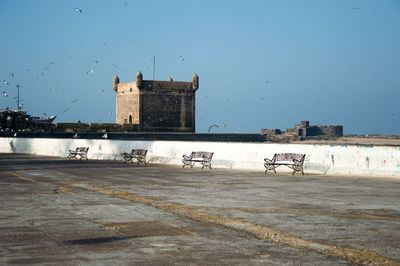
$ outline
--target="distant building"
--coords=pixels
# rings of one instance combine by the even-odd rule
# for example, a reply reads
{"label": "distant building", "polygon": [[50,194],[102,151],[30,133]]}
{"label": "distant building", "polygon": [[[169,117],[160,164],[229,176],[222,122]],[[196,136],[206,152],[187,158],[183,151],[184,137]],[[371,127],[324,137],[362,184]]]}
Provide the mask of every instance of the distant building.
{"label": "distant building", "polygon": [[135,82],[120,83],[117,75],[114,77],[113,88],[116,93],[116,124],[128,124],[137,125],[138,131],[143,131],[184,132],[195,132],[195,93],[199,86],[199,78],[195,73],[192,78],[192,82],[175,82],[170,77],[168,81],[163,81],[143,80],[142,73],[138,71]]}
{"label": "distant building", "polygon": [[267,135],[278,135],[283,134],[287,136],[301,137],[320,136],[343,136],[343,125],[314,125],[310,126],[309,121],[301,121],[301,124],[293,126],[295,128],[288,128],[286,132],[281,132],[281,129],[261,129],[260,132]]}

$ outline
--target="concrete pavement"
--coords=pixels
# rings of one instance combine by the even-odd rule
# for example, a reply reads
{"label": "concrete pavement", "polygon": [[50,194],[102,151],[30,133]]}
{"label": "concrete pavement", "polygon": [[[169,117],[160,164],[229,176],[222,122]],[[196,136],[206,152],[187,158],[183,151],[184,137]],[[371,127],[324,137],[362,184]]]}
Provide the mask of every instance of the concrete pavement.
{"label": "concrete pavement", "polygon": [[0,154],[0,264],[126,264],[148,264],[154,265],[177,264],[238,264],[248,265],[283,264],[346,265],[350,263],[400,265],[400,179],[332,176],[320,175],[287,175],[215,169],[185,168],[155,165],[139,166],[113,161],[82,161],[30,155]]}

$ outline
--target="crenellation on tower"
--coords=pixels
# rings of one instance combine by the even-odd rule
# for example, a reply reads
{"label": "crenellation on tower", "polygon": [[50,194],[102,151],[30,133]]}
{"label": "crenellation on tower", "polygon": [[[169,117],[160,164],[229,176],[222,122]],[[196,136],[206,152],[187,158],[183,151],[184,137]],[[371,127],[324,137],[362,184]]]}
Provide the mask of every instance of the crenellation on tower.
{"label": "crenellation on tower", "polygon": [[141,72],[139,71],[136,75],[136,84],[137,88],[141,89],[142,85],[143,77]]}
{"label": "crenellation on tower", "polygon": [[192,78],[192,88],[193,90],[197,90],[199,87],[199,78],[197,74],[195,73]]}
{"label": "crenellation on tower", "polygon": [[119,76],[118,78],[117,73],[114,77],[113,82],[113,88],[116,93],[117,91],[117,90],[119,82]]}

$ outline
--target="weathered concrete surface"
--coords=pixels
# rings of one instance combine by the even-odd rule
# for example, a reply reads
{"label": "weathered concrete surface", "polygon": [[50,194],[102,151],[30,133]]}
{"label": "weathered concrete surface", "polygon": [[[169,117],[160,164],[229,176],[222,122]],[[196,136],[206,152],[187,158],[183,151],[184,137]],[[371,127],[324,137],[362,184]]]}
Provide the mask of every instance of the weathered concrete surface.
{"label": "weathered concrete surface", "polygon": [[223,170],[205,170],[151,165],[146,167],[112,161],[83,161],[28,155],[0,154],[0,264],[153,264],[238,264],[249,265],[282,264],[345,265],[349,263],[380,264],[400,265],[400,180],[387,178],[338,177],[317,175],[294,176]]}

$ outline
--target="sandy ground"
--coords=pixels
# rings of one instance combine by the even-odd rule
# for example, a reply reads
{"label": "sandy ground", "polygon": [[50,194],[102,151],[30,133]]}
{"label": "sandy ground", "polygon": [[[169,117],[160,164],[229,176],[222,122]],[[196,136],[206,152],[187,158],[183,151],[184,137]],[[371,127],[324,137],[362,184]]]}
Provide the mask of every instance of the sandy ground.
{"label": "sandy ground", "polygon": [[41,265],[110,265],[114,264],[131,265],[304,265],[338,265],[359,264],[400,265],[400,180],[387,178],[336,177],[321,175],[299,175],[271,174],[217,169],[206,170],[155,165],[140,166],[113,161],[84,161],[27,155],[0,154],[0,265],[36,264]]}

